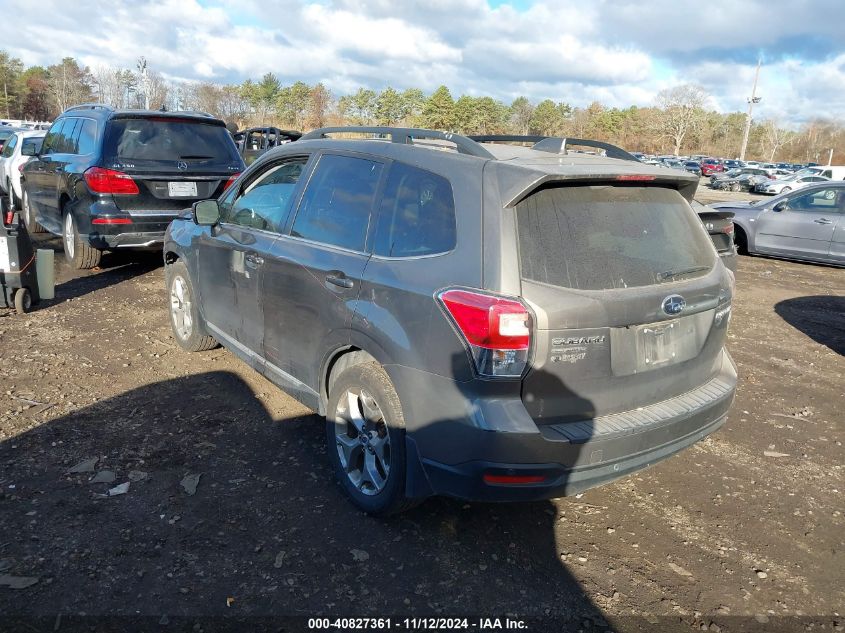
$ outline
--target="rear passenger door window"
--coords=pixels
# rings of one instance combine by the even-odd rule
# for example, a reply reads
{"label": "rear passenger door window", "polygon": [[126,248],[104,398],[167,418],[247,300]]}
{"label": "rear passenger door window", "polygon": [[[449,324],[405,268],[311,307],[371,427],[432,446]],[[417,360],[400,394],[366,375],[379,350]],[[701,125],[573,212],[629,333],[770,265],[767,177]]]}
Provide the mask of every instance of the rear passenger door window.
{"label": "rear passenger door window", "polygon": [[42,145],[42,154],[51,154],[56,152],[56,148],[60,133],[65,120],[61,120],[55,122],[49,129]]}
{"label": "rear passenger door window", "polygon": [[12,155],[17,144],[18,139],[17,135],[13,134],[8,138],[5,145],[4,145],[2,153],[0,153],[0,157],[6,158]]}
{"label": "rear passenger door window", "polygon": [[383,168],[381,163],[361,158],[340,155],[324,154],[320,158],[304,192],[291,231],[292,236],[359,252],[365,252],[368,228]]}
{"label": "rear passenger door window", "polygon": [[452,189],[448,180],[433,173],[401,163],[394,163],[389,173],[375,229],[373,255],[385,257],[412,257],[442,254],[454,250],[456,243],[455,207]]}

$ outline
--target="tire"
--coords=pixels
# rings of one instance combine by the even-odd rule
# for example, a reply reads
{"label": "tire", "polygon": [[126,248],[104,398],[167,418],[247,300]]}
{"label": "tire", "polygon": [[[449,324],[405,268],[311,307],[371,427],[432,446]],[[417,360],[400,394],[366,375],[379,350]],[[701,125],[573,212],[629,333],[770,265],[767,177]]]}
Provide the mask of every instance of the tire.
{"label": "tire", "polygon": [[338,482],[355,505],[369,514],[383,516],[399,513],[415,505],[420,501],[405,497],[406,464],[404,419],[399,398],[392,383],[383,368],[376,363],[363,363],[348,368],[335,380],[328,398],[326,425],[328,454]]}
{"label": "tire", "polygon": [[730,186],[730,191],[734,192],[738,192],[742,189],[739,183],[732,183]]}
{"label": "tire", "polygon": [[26,188],[22,186],[22,217],[28,232],[32,234],[35,233],[45,233],[46,229],[35,220],[35,216],[29,201],[29,197]]}
{"label": "tire", "polygon": [[26,314],[31,310],[32,304],[32,296],[28,288],[20,288],[15,291],[13,299],[15,310],[17,314]]}
{"label": "tire", "polygon": [[749,255],[747,244],[747,237],[745,233],[742,229],[735,225],[734,226],[734,243],[736,247],[737,253],[744,255]]}
{"label": "tire", "polygon": [[178,345],[187,351],[194,352],[210,350],[218,345],[217,341],[208,333],[198,310],[195,299],[195,295],[187,268],[183,262],[177,261],[167,266],[165,273],[165,277],[170,307],[169,312],[172,331]]}
{"label": "tire", "polygon": [[91,246],[80,238],[77,228],[76,222],[71,212],[67,211],[63,214],[62,229],[62,235],[66,261],[72,268],[77,270],[90,269],[99,265],[102,255],[102,251]]}

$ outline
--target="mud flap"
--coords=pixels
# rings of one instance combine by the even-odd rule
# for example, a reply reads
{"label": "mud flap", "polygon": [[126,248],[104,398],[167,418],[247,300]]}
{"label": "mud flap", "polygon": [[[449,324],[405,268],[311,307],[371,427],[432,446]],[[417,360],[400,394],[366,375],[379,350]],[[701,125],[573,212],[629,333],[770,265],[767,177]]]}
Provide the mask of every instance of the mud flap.
{"label": "mud flap", "polygon": [[423,466],[415,440],[406,434],[405,437],[406,461],[406,485],[405,496],[411,499],[422,499],[433,495],[434,493]]}

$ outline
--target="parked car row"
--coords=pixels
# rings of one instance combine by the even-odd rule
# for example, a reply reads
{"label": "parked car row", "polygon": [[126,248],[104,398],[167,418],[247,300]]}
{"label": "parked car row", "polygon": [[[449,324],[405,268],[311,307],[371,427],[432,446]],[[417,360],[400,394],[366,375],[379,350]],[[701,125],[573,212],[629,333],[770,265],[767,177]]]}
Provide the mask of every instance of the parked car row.
{"label": "parked car row", "polygon": [[9,196],[11,209],[21,209],[20,201],[22,197],[21,178],[21,173],[24,166],[31,158],[40,152],[41,145],[46,132],[41,130],[36,131],[28,130],[14,130],[7,139],[0,154],[0,187],[5,195]]}
{"label": "parked car row", "polygon": [[764,170],[768,174],[776,177],[789,176],[798,171],[815,164],[802,165],[787,163],[761,163],[757,161],[744,161],[709,157],[696,155],[692,156],[680,156],[669,155],[657,156],[634,152],[635,156],[644,163],[672,168],[682,169],[701,176],[717,176],[730,170],[747,168]]}

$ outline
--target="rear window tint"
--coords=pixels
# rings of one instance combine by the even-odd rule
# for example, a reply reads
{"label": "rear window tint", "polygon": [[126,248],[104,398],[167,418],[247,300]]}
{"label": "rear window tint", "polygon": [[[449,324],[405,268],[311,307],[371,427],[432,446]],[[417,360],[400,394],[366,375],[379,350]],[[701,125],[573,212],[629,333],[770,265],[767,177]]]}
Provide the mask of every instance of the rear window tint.
{"label": "rear window tint", "polygon": [[454,249],[456,242],[455,210],[452,189],[448,180],[430,172],[396,162],[391,169],[387,182],[375,233],[374,254],[389,257],[409,257],[444,253]]}
{"label": "rear window tint", "polygon": [[104,156],[108,159],[173,162],[183,160],[200,162],[209,161],[230,163],[238,160],[236,149],[225,127],[204,123],[202,121],[156,118],[143,118],[114,119],[108,124],[104,146]]}
{"label": "rear window tint", "polygon": [[636,287],[664,283],[705,274],[715,263],[714,249],[700,222],[678,191],[655,187],[611,186],[570,186],[542,190],[519,203],[516,208],[522,278],[562,287],[590,290]]}

